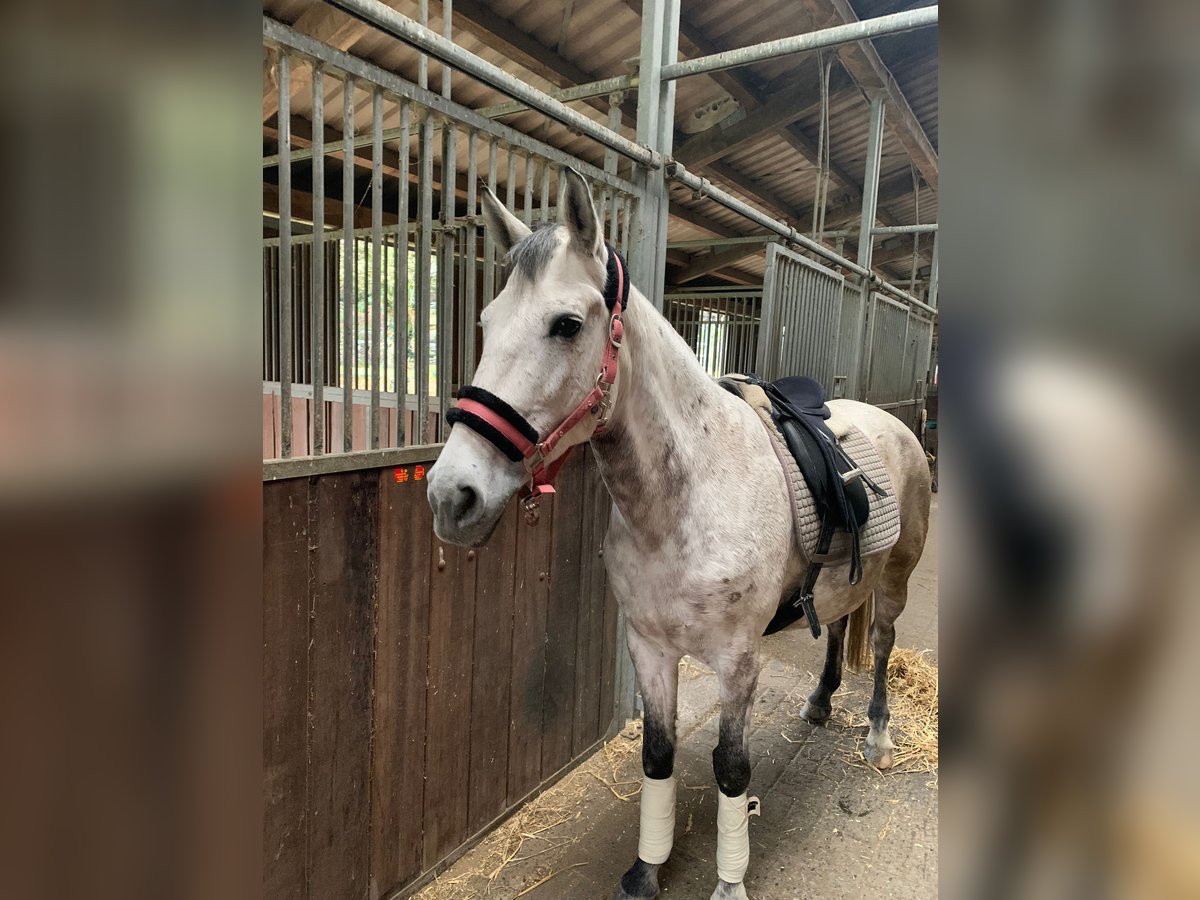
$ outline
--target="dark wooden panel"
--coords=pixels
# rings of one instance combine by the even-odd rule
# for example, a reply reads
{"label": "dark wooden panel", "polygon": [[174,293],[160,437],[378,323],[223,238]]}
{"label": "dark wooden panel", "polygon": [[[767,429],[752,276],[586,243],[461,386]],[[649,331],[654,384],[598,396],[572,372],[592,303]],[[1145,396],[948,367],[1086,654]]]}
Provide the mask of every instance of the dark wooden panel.
{"label": "dark wooden panel", "polygon": [[308,479],[299,479],[263,485],[263,596],[264,840],[264,893],[266,897],[303,900],[307,895],[306,844],[306,738],[309,623]]}
{"label": "dark wooden panel", "polygon": [[367,895],[369,849],[370,701],[378,537],[378,484],[375,472],[328,475],[317,479],[312,516],[316,531],[310,663],[310,788],[309,853],[312,869],[310,895],[314,898],[357,898]]}
{"label": "dark wooden panel", "polygon": [[426,743],[426,782],[424,802],[424,866],[433,866],[468,837],[467,826],[469,791],[471,689],[476,571],[476,551],[448,545],[433,537],[430,573],[429,651],[428,672]]}
{"label": "dark wooden panel", "polygon": [[607,523],[609,498],[593,458],[589,458],[585,467],[583,494],[585,501],[583,509],[579,581],[582,599],[579,605],[576,652],[577,658],[574,710],[573,755],[578,755],[600,737],[607,720],[600,721],[599,704],[604,627],[603,600],[605,583],[604,560],[600,552]]}
{"label": "dark wooden panel", "polygon": [[471,774],[469,790],[468,832],[473,833],[501,814],[507,806],[507,783],[512,637],[513,632],[514,572],[518,528],[526,528],[517,504],[511,503],[487,546],[480,550],[477,560],[477,573],[471,718]]}
{"label": "dark wooden panel", "polygon": [[539,785],[541,772],[541,730],[543,713],[549,566],[556,499],[542,504],[541,521],[534,527],[523,525],[518,530],[513,629],[508,775],[508,802],[515,803]]}
{"label": "dark wooden panel", "polygon": [[552,557],[550,571],[547,622],[546,666],[542,726],[542,776],[548,777],[568,763],[572,757],[573,710],[576,672],[577,608],[588,599],[583,595],[580,574],[580,546],[582,522],[585,504],[582,454],[576,453],[565,464],[558,477],[552,537]]}
{"label": "dark wooden panel", "polygon": [[[618,606],[607,577],[606,568],[602,583],[603,601],[596,595],[594,609],[602,611],[598,640],[601,647],[601,675],[599,725],[602,731],[607,729],[614,716],[614,678],[617,660],[621,654],[628,654],[625,633],[618,631]],[[596,511],[602,530],[606,534],[612,509],[611,499],[601,480],[603,502]]]}
{"label": "dark wooden panel", "polygon": [[[427,644],[428,634],[431,512],[425,498],[426,482],[414,480],[415,465],[380,471],[380,554],[373,713],[372,852],[370,897],[374,900],[423,872],[423,821],[426,714]],[[406,474],[406,481],[397,481],[397,471]]]}

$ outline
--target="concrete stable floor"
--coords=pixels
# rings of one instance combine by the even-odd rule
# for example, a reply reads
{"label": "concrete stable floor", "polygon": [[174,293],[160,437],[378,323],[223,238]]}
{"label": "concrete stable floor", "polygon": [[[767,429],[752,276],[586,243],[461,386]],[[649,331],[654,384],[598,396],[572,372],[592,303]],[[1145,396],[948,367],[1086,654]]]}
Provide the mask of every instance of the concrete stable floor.
{"label": "concrete stable floor", "polygon": [[[839,706],[864,721],[869,685],[867,676],[849,673],[834,698],[835,714],[829,725],[816,728],[798,717],[800,706],[814,685],[824,657],[824,639],[815,642],[806,630],[794,629],[765,639],[768,660],[761,678],[751,741],[753,772],[750,793],[762,799],[762,815],[750,821],[751,859],[745,885],[752,900],[867,897],[924,898],[937,896],[938,797],[936,772],[879,773],[865,765],[859,749],[867,728],[846,725]],[[424,900],[479,897],[549,900],[599,900],[609,897],[636,855],[639,813],[636,790],[641,778],[637,736],[618,735],[606,753],[601,751],[541,800],[562,823],[525,839],[492,881],[471,872],[495,873],[496,847],[487,841],[470,852],[419,895]],[[718,693],[714,674],[686,659],[681,674],[676,772],[678,787],[676,840],[672,856],[660,872],[661,898],[708,900],[715,886],[716,794],[710,755],[717,738]],[[931,531],[923,559],[911,579],[909,605],[897,623],[897,646],[926,651],[937,661],[937,499],[934,495]]]}

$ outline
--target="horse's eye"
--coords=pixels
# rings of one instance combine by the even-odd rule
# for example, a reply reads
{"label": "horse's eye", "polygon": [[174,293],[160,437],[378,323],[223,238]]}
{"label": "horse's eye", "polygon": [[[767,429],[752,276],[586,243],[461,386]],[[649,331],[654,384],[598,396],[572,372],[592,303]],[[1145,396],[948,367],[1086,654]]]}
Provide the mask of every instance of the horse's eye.
{"label": "horse's eye", "polygon": [[572,316],[564,315],[555,319],[550,329],[549,336],[554,337],[572,338],[577,335],[582,325],[581,320]]}

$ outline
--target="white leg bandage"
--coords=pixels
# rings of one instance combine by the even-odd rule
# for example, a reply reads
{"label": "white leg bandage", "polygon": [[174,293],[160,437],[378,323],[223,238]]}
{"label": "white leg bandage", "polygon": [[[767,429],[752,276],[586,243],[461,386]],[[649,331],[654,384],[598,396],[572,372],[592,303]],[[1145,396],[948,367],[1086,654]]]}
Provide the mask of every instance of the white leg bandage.
{"label": "white leg bandage", "polygon": [[660,864],[666,861],[672,850],[675,820],[676,783],[673,776],[665,779],[654,779],[644,776],[640,802],[640,833],[638,857],[646,863]]}
{"label": "white leg bandage", "polygon": [[718,790],[717,837],[717,865],[718,877],[723,881],[736,885],[743,881],[749,862],[749,846],[748,827],[750,815],[757,815],[757,798],[749,798],[745,793],[731,798]]}

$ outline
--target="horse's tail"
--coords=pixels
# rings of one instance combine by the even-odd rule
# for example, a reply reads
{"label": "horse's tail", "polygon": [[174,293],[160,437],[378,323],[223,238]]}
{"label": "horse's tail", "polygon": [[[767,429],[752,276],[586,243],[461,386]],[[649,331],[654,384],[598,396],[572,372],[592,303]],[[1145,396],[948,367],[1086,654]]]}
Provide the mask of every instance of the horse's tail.
{"label": "horse's tail", "polygon": [[873,653],[870,640],[870,635],[874,614],[874,592],[872,591],[861,605],[850,613],[844,641],[844,664],[857,673],[868,669],[873,664]]}

